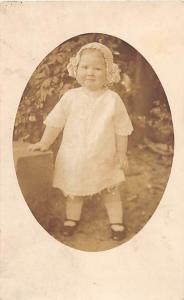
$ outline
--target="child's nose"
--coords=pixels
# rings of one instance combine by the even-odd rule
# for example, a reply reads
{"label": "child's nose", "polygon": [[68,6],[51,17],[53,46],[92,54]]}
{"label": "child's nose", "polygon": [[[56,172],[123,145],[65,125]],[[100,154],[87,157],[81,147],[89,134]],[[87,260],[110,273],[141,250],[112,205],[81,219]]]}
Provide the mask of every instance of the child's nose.
{"label": "child's nose", "polygon": [[87,72],[88,74],[89,75],[93,75],[94,73],[94,69],[93,68],[89,68]]}

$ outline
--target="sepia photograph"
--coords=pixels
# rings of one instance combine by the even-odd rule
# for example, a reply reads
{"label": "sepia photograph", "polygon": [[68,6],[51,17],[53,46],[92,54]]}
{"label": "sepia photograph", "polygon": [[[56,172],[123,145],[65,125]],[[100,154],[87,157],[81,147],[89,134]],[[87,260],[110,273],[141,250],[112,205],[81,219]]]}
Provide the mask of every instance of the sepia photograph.
{"label": "sepia photograph", "polygon": [[184,137],[183,133],[184,107],[183,71],[184,63],[183,49],[184,41],[183,29],[184,23],[182,2],[172,1],[94,1],[7,1],[0,3],[0,21],[1,25],[0,44],[0,109],[1,119],[0,134],[1,138],[0,149],[0,248],[1,254],[0,299],[11,300],[183,300],[184,264],[183,254],[184,246],[184,203],[183,199],[184,189],[183,181],[184,173]]}
{"label": "sepia photograph", "polygon": [[150,64],[139,51],[125,41],[115,36],[101,33],[88,33],[75,36],[59,45],[44,58],[33,73],[24,90],[16,115],[13,134],[13,151],[15,167],[19,186],[26,202],[34,217],[48,234],[62,243],[75,249],[86,251],[102,251],[111,249],[129,241],[145,226],[159,205],[170,175],[174,150],[174,136],[171,112],[165,91],[155,71]]}

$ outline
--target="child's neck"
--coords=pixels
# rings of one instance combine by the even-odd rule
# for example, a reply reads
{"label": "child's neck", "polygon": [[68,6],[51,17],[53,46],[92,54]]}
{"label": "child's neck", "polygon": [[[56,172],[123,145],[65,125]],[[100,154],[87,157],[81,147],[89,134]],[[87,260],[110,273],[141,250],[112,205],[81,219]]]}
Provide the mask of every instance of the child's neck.
{"label": "child's neck", "polygon": [[107,87],[104,87],[100,89],[96,90],[91,90],[84,87],[81,87],[84,89],[85,93],[94,98],[97,98],[103,94],[107,89]]}

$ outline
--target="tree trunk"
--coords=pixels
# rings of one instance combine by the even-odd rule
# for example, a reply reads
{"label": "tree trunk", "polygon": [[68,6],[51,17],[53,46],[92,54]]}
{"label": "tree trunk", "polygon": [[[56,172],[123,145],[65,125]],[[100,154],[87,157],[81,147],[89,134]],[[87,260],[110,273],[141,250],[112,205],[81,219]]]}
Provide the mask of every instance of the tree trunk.
{"label": "tree trunk", "polygon": [[[136,94],[133,98],[133,114],[136,118],[140,116],[150,117],[149,116],[149,112],[152,106],[152,103],[154,99],[154,82],[153,71],[146,61],[145,60],[141,55],[137,53],[136,62],[135,86],[137,91]],[[138,126],[134,129],[134,133],[133,135],[136,142],[142,142],[146,132],[146,128],[138,127]]]}

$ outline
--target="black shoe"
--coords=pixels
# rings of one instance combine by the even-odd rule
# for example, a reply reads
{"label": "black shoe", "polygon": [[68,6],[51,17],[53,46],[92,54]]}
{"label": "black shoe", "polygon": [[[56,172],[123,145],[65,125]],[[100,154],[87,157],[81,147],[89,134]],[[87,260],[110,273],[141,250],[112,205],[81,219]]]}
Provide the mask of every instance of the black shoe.
{"label": "black shoe", "polygon": [[[111,225],[111,226],[112,239],[118,241],[122,240],[126,237],[126,233],[124,225],[121,223],[114,223],[109,225]],[[118,230],[116,230],[112,228],[112,226],[116,225],[117,225],[121,227],[121,230],[116,229]]]}
{"label": "black shoe", "polygon": [[[67,219],[64,221],[64,225],[62,231],[62,235],[67,236],[72,236],[74,233],[78,225],[78,221],[69,219]],[[65,222],[71,222],[74,224],[70,225],[65,225]]]}

